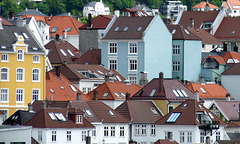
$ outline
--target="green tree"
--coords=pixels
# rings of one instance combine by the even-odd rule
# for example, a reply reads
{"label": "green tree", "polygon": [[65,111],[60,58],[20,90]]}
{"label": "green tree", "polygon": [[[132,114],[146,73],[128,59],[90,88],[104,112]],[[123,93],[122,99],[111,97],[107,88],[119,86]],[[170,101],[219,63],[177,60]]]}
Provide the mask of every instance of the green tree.
{"label": "green tree", "polygon": [[19,5],[20,10],[23,10],[27,8],[30,9],[35,9],[36,7],[36,2],[31,1],[30,3],[29,0],[22,0]]}
{"label": "green tree", "polygon": [[17,3],[15,2],[17,1],[11,0],[4,0],[0,3],[2,7],[2,16],[6,18],[8,17],[8,13],[10,12],[14,12],[16,14],[20,12],[20,10]]}

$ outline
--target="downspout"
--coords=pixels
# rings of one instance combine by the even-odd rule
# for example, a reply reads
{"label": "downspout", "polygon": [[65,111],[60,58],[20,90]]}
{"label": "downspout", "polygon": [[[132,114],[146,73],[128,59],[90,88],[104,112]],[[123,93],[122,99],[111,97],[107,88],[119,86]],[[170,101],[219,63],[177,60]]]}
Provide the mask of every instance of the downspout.
{"label": "downspout", "polygon": [[182,80],[184,80],[184,49],[185,47],[184,46],[185,40],[183,40],[183,50],[182,63]]}

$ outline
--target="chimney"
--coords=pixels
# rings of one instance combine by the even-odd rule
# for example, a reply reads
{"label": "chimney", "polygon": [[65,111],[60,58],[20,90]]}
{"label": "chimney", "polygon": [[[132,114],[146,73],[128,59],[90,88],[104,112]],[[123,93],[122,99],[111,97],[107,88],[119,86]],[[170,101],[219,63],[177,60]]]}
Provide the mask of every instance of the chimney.
{"label": "chimney", "polygon": [[120,11],[118,10],[114,10],[114,15],[118,17],[120,16]]}
{"label": "chimney", "polygon": [[46,109],[46,102],[44,101],[42,101],[41,107],[42,109]]}
{"label": "chimney", "polygon": [[223,51],[227,51],[227,43],[225,41],[223,44]]}
{"label": "chimney", "polygon": [[17,22],[16,26],[19,27],[24,27],[26,24],[26,20],[22,19],[24,18],[19,18],[15,21]]}
{"label": "chimney", "polygon": [[54,67],[56,68],[56,76],[59,77],[60,77],[60,67],[58,66]]}
{"label": "chimney", "polygon": [[240,120],[240,102],[239,105],[239,111],[238,109],[239,115],[239,122]]}
{"label": "chimney", "polygon": [[59,40],[59,34],[56,34],[55,39],[57,42],[58,44]]}
{"label": "chimney", "polygon": [[194,19],[192,18],[190,18],[190,28],[194,28]]}
{"label": "chimney", "polygon": [[195,100],[199,102],[199,92],[197,90],[194,92],[194,96]]}
{"label": "chimney", "polygon": [[128,91],[126,94],[126,100],[130,100],[130,93]]}
{"label": "chimney", "polygon": [[10,20],[11,19],[14,19],[14,12],[9,12],[8,16]]}
{"label": "chimney", "polygon": [[226,95],[226,100],[229,101],[230,101],[230,94],[228,92]]}
{"label": "chimney", "polygon": [[64,39],[67,39],[67,29],[64,29]]}
{"label": "chimney", "polygon": [[172,132],[168,132],[167,135],[169,140],[172,141],[173,141],[172,134]]}
{"label": "chimney", "polygon": [[204,11],[206,12],[209,11],[209,5],[207,1],[206,3]]}
{"label": "chimney", "polygon": [[236,44],[234,47],[234,51],[237,52],[238,52],[238,46]]}
{"label": "chimney", "polygon": [[109,76],[107,75],[105,75],[105,82],[109,82]]}
{"label": "chimney", "polygon": [[200,76],[200,83],[204,83],[204,77],[202,76]]}
{"label": "chimney", "polygon": [[0,29],[3,29],[3,26],[2,21],[3,21],[0,17]]}
{"label": "chimney", "polygon": [[94,92],[94,100],[98,100],[98,91],[96,89]]}
{"label": "chimney", "polygon": [[140,72],[141,77],[140,81],[140,85],[145,86],[148,82],[147,76],[147,72],[141,71],[143,72]]}
{"label": "chimney", "polygon": [[90,12],[88,15],[88,23],[87,21],[88,25],[89,30],[92,26],[92,17]]}
{"label": "chimney", "polygon": [[36,8],[36,11],[38,11],[38,8]]}
{"label": "chimney", "polygon": [[77,100],[82,101],[82,96],[79,90],[77,93]]}
{"label": "chimney", "polygon": [[29,112],[33,112],[33,107],[31,103],[29,103],[28,106],[28,110]]}
{"label": "chimney", "polygon": [[162,93],[163,89],[163,73],[161,71],[159,74],[159,93]]}
{"label": "chimney", "polygon": [[71,16],[71,13],[69,11],[68,16]]}

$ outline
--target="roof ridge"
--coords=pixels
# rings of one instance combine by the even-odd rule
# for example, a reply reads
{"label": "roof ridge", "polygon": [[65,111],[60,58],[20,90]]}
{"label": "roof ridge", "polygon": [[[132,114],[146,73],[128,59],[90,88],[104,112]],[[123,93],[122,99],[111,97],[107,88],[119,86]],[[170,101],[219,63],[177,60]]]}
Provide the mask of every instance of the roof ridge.
{"label": "roof ridge", "polygon": [[[108,85],[109,83],[110,85],[110,82],[106,83],[108,82],[104,82],[106,85],[109,92],[112,97],[112,99],[115,99],[114,95],[113,94],[113,93]],[[113,83],[112,82],[112,84],[113,84]]]}
{"label": "roof ridge", "polygon": [[[67,17],[71,17],[70,18],[74,26],[77,30],[78,34],[79,32],[79,28],[78,28],[73,20],[73,17],[69,16]],[[80,21],[80,23],[81,23],[81,22]],[[82,24],[82,26],[83,26],[83,25]],[[80,27],[81,27],[81,26],[80,25]]]}

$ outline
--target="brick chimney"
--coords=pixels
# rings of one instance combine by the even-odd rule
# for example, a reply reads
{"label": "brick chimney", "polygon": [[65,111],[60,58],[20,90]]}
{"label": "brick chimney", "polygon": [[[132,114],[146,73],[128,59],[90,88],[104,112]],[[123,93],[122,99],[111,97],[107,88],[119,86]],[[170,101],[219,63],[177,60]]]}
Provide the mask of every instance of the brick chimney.
{"label": "brick chimney", "polygon": [[82,96],[80,92],[78,90],[77,95],[77,100],[81,101],[82,100]]}
{"label": "brick chimney", "polygon": [[148,82],[147,76],[147,72],[141,71],[143,72],[140,72],[141,77],[140,81],[140,85],[145,86]]}
{"label": "brick chimney", "polygon": [[94,92],[94,100],[98,100],[98,91],[96,89]]}
{"label": "brick chimney", "polygon": [[190,28],[194,28],[194,19],[192,18],[190,18]]}
{"label": "brick chimney", "polygon": [[199,102],[199,92],[196,90],[194,93],[194,99]]}
{"label": "brick chimney", "polygon": [[130,100],[130,93],[128,91],[126,94],[126,100]]}
{"label": "brick chimney", "polygon": [[60,77],[60,67],[58,66],[56,66],[56,76],[59,77]]}
{"label": "brick chimney", "polygon": [[229,101],[230,101],[230,94],[228,92],[226,95],[226,100]]}
{"label": "brick chimney", "polygon": [[90,12],[88,15],[88,20],[87,24],[88,24],[87,28],[90,29],[92,26],[92,17]]}
{"label": "brick chimney", "polygon": [[159,74],[159,93],[162,93],[163,89],[163,73],[161,71]]}

